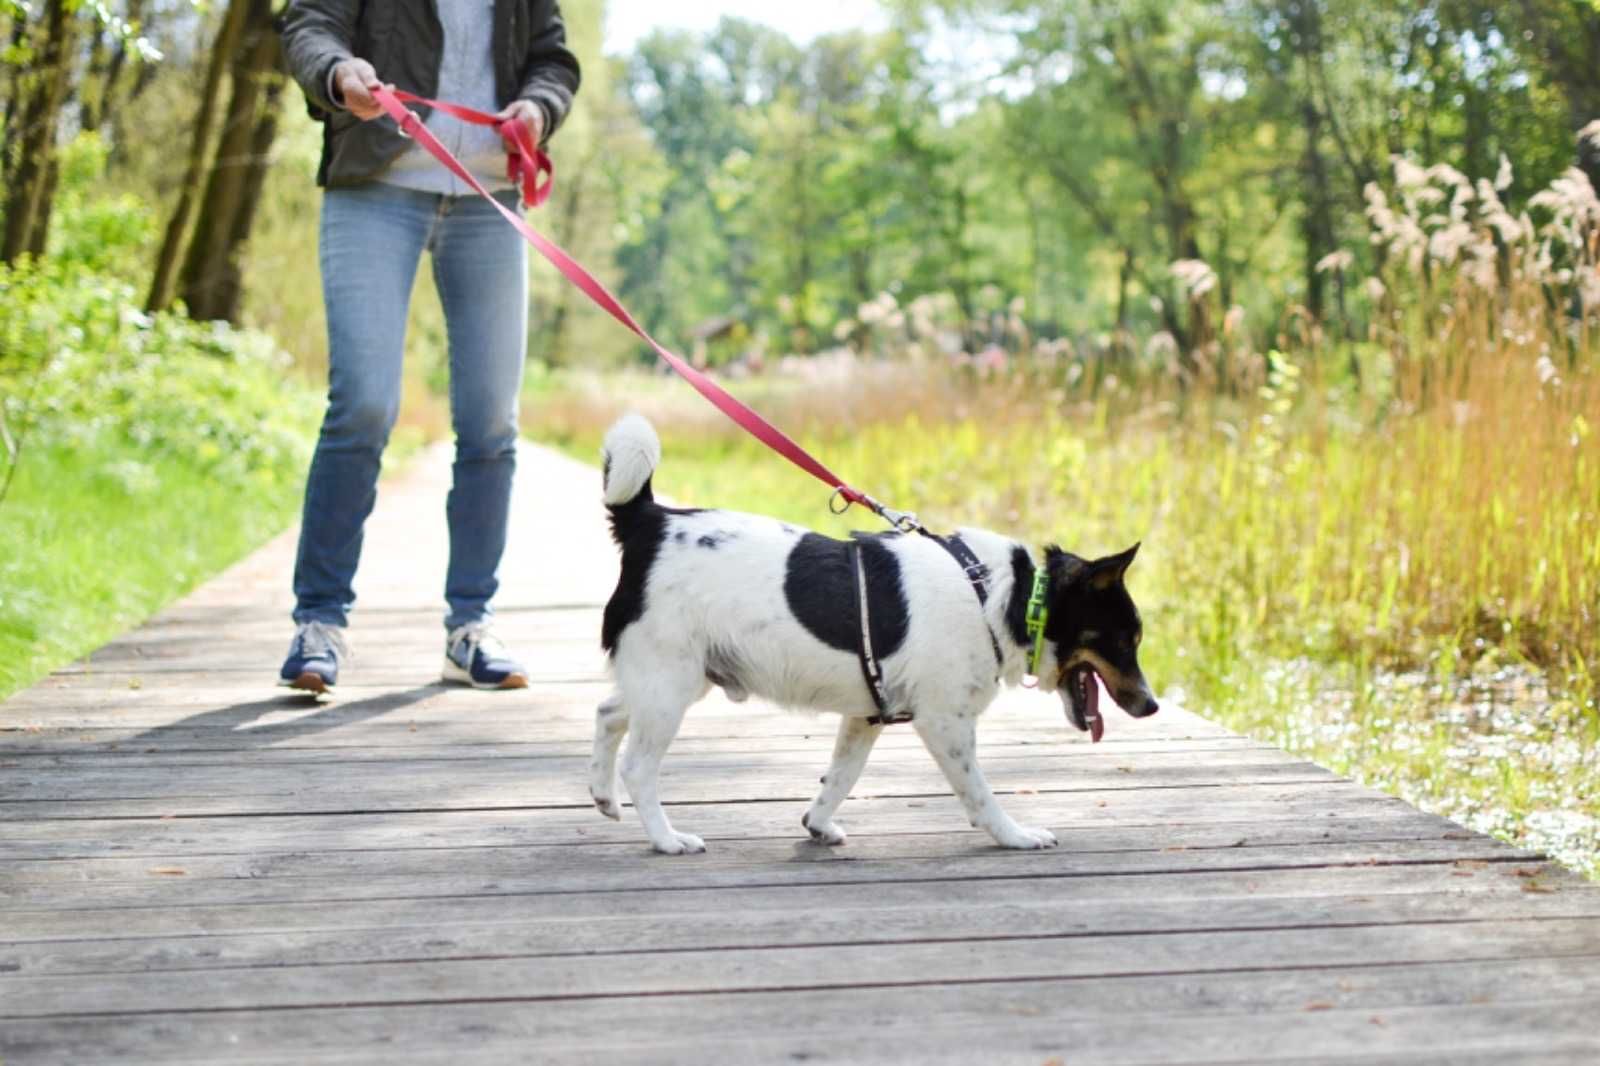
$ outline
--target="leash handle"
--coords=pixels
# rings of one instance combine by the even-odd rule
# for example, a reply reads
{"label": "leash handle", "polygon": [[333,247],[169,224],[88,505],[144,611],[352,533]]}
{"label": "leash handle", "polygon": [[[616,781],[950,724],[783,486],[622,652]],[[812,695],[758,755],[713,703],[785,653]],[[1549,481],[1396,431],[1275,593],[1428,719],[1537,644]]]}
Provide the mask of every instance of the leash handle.
{"label": "leash handle", "polygon": [[[426,106],[449,115],[469,124],[494,128],[507,143],[507,178],[521,190],[523,205],[532,208],[541,207],[549,198],[554,186],[554,165],[550,157],[534,144],[525,124],[515,120],[502,120],[495,115],[447,102],[427,98],[396,88],[392,94],[399,102]],[[402,125],[402,133],[410,136]]]}
{"label": "leash handle", "polygon": [[[888,508],[850,486],[788,436],[701,371],[654,339],[634,318],[609,289],[563,249],[534,229],[523,217],[492,196],[469,170],[440,142],[415,113],[405,106],[403,99],[443,108],[450,114],[466,113],[477,117],[466,119],[480,124],[501,125],[493,116],[431,101],[382,86],[372,91],[375,98],[404,134],[414,140],[497,209],[521,236],[589,299],[652,348],[657,355],[724,414],[757,439],[801,469],[834,488],[836,498],[865,506],[898,527],[900,522],[915,518]],[[540,158],[553,176],[548,158],[535,149],[534,166]],[[527,140],[525,127],[521,138]],[[549,183],[543,194],[548,197]]]}

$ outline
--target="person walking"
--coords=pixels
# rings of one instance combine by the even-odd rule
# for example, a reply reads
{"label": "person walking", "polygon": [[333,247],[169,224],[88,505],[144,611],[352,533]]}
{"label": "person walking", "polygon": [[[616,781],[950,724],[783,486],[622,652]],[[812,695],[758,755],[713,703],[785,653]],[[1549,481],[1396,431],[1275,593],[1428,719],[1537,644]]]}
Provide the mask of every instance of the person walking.
{"label": "person walking", "polygon": [[[384,84],[522,121],[537,145],[547,143],[567,114],[580,82],[579,63],[566,45],[564,24],[557,0],[293,0],[278,19],[288,65],[324,135],[317,180],[323,188],[319,254],[329,347],[329,400],[308,475],[293,583],[296,628],[278,683],[318,694],[333,687],[349,651],[345,637],[366,520],[374,507],[381,457],[398,412],[409,298],[422,253],[428,251],[447,326],[451,411],[455,442],[453,482],[446,504],[449,535],[443,677],[480,688],[523,688],[529,675],[491,631],[492,607],[505,542],[518,434],[518,399],[526,353],[528,308],[526,244],[490,205],[398,131],[371,93]],[[497,131],[424,111],[426,124],[504,204],[516,208],[518,191],[506,177],[505,148]]]}

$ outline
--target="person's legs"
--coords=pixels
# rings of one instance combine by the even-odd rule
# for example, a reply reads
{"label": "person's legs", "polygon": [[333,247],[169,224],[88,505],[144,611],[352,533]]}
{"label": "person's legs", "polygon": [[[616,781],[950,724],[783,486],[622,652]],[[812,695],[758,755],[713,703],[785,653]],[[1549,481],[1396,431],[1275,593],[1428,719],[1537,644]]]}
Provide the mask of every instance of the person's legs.
{"label": "person's legs", "polygon": [[299,624],[318,622],[342,628],[355,598],[352,583],[360,555],[364,524],[374,505],[381,457],[398,410],[407,312],[417,264],[439,217],[439,196],[374,183],[353,188],[328,190],[324,195],[319,245],[329,344],[329,401],[309,473],[293,584],[297,602],[293,618]]}
{"label": "person's legs", "polygon": [[[520,235],[486,202],[471,196],[450,201],[433,245],[434,276],[446,319],[450,354],[450,395],[456,443],[453,486],[447,503],[451,550],[445,590],[449,611],[445,624],[450,630],[488,620],[498,583],[497,572],[505,546],[518,434],[518,401],[525,357],[528,318],[527,247]],[[507,204],[515,194],[502,193]]]}

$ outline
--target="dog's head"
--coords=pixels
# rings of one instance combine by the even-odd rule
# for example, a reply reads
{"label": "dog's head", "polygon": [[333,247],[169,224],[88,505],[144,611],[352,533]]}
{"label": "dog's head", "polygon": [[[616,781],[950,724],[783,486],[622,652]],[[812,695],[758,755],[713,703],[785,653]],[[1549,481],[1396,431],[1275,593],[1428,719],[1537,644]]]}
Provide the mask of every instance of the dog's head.
{"label": "dog's head", "polygon": [[1139,548],[1137,544],[1123,553],[1094,560],[1083,559],[1052,545],[1046,551],[1046,565],[1049,578],[1049,616],[1043,634],[1054,659],[1054,676],[1040,679],[1042,687],[1052,684],[1060,693],[1070,721],[1098,741],[1104,728],[1098,710],[1098,691],[1093,679],[1097,674],[1118,705],[1130,715],[1144,718],[1160,710],[1140,669],[1136,653],[1143,637],[1141,617],[1125,585],[1125,575]]}

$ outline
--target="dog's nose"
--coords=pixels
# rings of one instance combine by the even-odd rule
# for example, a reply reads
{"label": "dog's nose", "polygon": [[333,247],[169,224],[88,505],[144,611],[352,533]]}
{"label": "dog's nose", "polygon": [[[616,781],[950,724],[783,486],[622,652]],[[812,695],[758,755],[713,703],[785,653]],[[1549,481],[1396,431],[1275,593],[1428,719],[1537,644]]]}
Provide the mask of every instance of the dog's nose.
{"label": "dog's nose", "polygon": [[1140,713],[1140,717],[1144,717],[1152,715],[1158,712],[1160,708],[1158,702],[1153,698],[1147,698]]}

